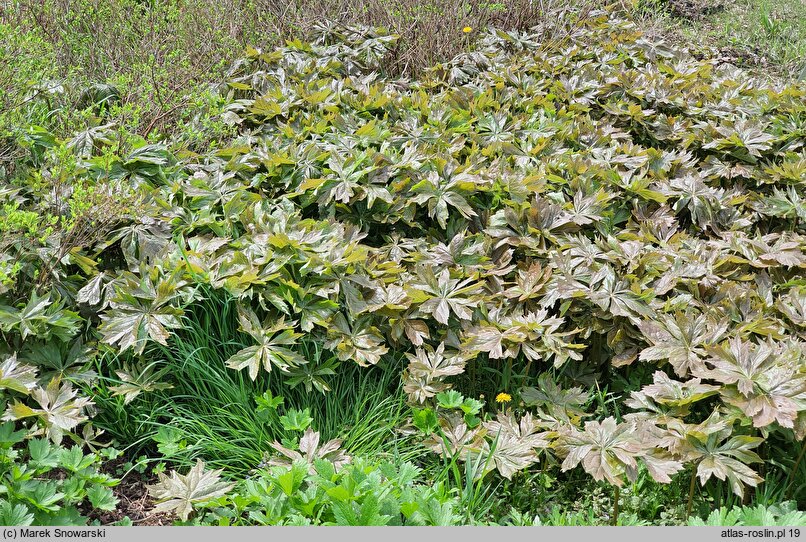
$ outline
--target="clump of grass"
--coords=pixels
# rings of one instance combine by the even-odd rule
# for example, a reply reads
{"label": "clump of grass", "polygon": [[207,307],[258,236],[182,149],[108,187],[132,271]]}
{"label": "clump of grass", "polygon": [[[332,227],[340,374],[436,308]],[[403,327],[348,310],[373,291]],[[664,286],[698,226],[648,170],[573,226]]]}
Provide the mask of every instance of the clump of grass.
{"label": "clump of grass", "polygon": [[[155,448],[161,429],[180,449],[168,454],[169,461],[188,466],[199,456],[212,466],[225,469],[234,475],[243,474],[258,465],[272,441],[298,437],[299,433],[285,430],[278,421],[278,415],[291,410],[308,411],[313,419],[312,427],[321,433],[323,439],[342,438],[345,451],[357,455],[385,455],[403,460],[415,458],[420,449],[396,433],[408,412],[400,380],[400,365],[393,359],[384,360],[386,367],[362,368],[350,363],[343,364],[329,380],[330,392],[307,391],[303,385],[291,387],[281,373],[265,373],[252,382],[245,372],[228,369],[224,363],[227,358],[250,343],[238,332],[234,301],[211,296],[194,308],[185,321],[185,329],[172,338],[167,347],[160,346],[147,352],[147,358],[168,369],[165,380],[171,382],[171,389],[141,394],[126,406],[121,397],[112,396],[109,388],[119,383],[110,377],[96,393],[101,410],[95,423],[121,442],[132,443],[132,454]],[[270,416],[259,409],[256,399],[267,392],[285,398],[277,412]],[[328,354],[304,343],[299,352],[308,356],[324,356]],[[110,358],[100,364],[116,367],[124,360]]]}

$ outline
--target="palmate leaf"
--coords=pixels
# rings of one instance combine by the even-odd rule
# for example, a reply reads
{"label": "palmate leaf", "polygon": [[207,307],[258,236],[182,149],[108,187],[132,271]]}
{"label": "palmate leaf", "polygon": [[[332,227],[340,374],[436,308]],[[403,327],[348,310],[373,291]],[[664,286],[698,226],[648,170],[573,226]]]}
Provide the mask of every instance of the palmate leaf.
{"label": "palmate leaf", "polygon": [[480,326],[475,326],[467,331],[468,340],[465,345],[468,350],[487,353],[493,359],[511,358],[516,356],[519,351],[519,345],[528,339],[528,334],[516,327],[512,327],[493,325],[482,325]]}
{"label": "palmate leaf", "polygon": [[58,341],[28,341],[19,353],[20,360],[38,367],[40,372],[39,377],[40,382],[46,382],[56,377],[73,382],[92,383],[98,374],[91,369],[94,356],[96,352],[91,344],[85,344],[80,337],[68,343],[62,343]]}
{"label": "palmate leaf", "polygon": [[556,382],[550,373],[543,373],[538,378],[537,387],[525,387],[521,389],[520,394],[524,403],[529,406],[535,406],[549,418],[559,422],[576,424],[585,413],[581,406],[587,403],[590,395],[581,388],[577,387],[562,389]]}
{"label": "palmate leaf", "polygon": [[220,481],[221,470],[206,471],[204,462],[199,458],[195,465],[184,476],[175,471],[171,471],[170,476],[163,473],[158,474],[158,483],[146,486],[150,496],[158,501],[154,509],[155,513],[169,512],[175,514],[185,522],[193,511],[194,504],[203,504],[224,495],[233,488],[235,484]]}
{"label": "palmate leaf", "polygon": [[445,343],[441,343],[435,350],[428,345],[416,349],[414,354],[406,353],[409,364],[403,376],[404,390],[412,401],[422,404],[428,398],[432,397],[450,387],[442,381],[446,377],[461,374],[464,370],[466,358],[457,353],[445,354]]}
{"label": "palmate leaf", "polygon": [[313,421],[313,419],[310,415],[310,409],[307,408],[301,411],[294,409],[289,410],[287,413],[279,417],[280,422],[283,428],[287,431],[303,431],[307,429]]}
{"label": "palmate leaf", "polygon": [[470,278],[460,280],[450,278],[450,272],[446,267],[436,276],[432,268],[424,267],[418,271],[418,281],[411,284],[408,294],[415,301],[424,299],[419,307],[419,311],[424,314],[432,315],[436,321],[444,325],[448,324],[450,313],[463,320],[471,320],[472,310],[476,303],[472,297],[482,286]]}
{"label": "palmate leaf", "polygon": [[699,375],[727,385],[719,391],[725,401],[738,407],[751,418],[755,427],[764,427],[776,422],[782,427],[793,428],[806,397],[806,373],[801,369],[804,365],[804,345],[799,340],[781,344],[770,341],[759,344],[743,341],[737,336],[728,341],[728,346],[715,346],[708,349],[712,357],[707,360],[710,369],[700,371]]}
{"label": "palmate leaf", "polygon": [[307,462],[310,474],[316,474],[314,462],[318,460],[328,460],[337,471],[350,462],[351,458],[340,449],[342,441],[338,439],[334,439],[320,445],[320,433],[308,427],[299,442],[299,451],[288,449],[276,441],[270,446],[285,457],[274,457],[266,461],[268,465],[290,467],[297,461]]}
{"label": "palmate leaf", "polygon": [[554,366],[559,367],[570,359],[581,360],[581,355],[577,350],[583,349],[585,345],[566,342],[566,337],[576,334],[580,330],[558,331],[565,322],[563,317],[549,316],[547,309],[543,309],[533,312],[522,312],[517,309],[513,313],[504,315],[501,309],[490,310],[489,321],[482,320],[481,325],[470,327],[465,334],[465,348],[471,352],[487,352],[491,359],[513,358],[522,353],[528,360],[535,361],[553,358]]}
{"label": "palmate leaf", "polygon": [[400,341],[404,334],[414,347],[420,347],[424,345],[424,341],[430,338],[430,331],[427,324],[423,320],[415,319],[410,319],[405,315],[401,318],[394,318],[390,319],[390,335],[394,341]]}
{"label": "palmate leaf", "polygon": [[590,300],[597,305],[604,311],[613,315],[625,317],[636,323],[640,322],[640,317],[654,317],[654,312],[647,302],[648,292],[640,295],[631,289],[628,280],[618,280],[613,271],[603,273],[604,279],[596,286],[591,288]]}
{"label": "palmate leaf", "polygon": [[76,312],[65,309],[65,302],[60,299],[51,299],[53,294],[49,293],[40,297],[34,290],[25,306],[20,309],[0,305],[0,331],[16,331],[22,338],[35,337],[45,340],[57,338],[65,342],[69,341],[78,331],[81,319]]}
{"label": "palmate leaf", "polygon": [[672,206],[673,210],[678,213],[684,209],[688,210],[694,223],[703,230],[716,225],[720,214],[726,207],[722,204],[727,192],[723,189],[708,186],[698,175],[686,175],[669,180],[663,191],[664,195],[679,198]]}
{"label": "palmate leaf", "polygon": [[546,434],[537,432],[541,427],[529,413],[524,414],[520,421],[516,420],[510,412],[504,413],[499,412],[495,420],[489,421],[484,424],[488,437],[492,439],[493,443],[491,456],[492,464],[502,476],[510,480],[515,472],[525,469],[538,461],[537,449],[547,448],[550,444]]}
{"label": "palmate leaf", "polygon": [[718,393],[721,387],[702,383],[700,378],[693,378],[686,382],[680,382],[673,380],[665,373],[661,371],[656,371],[653,375],[653,384],[642,387],[642,393],[650,397],[659,404],[675,407],[684,407]]}
{"label": "palmate leaf", "polygon": [[361,317],[350,324],[343,314],[339,313],[332,319],[332,326],[329,330],[329,338],[325,344],[325,348],[334,349],[339,359],[343,361],[351,359],[355,361],[361,366],[376,365],[384,354],[388,353],[388,349],[384,344],[384,340],[378,329],[370,324],[371,320],[367,317]]}
{"label": "palmate leaf", "polygon": [[[785,192],[774,186],[772,195],[765,195],[765,197],[756,203],[755,207],[761,214],[783,218],[806,220],[806,199],[801,198],[794,186],[789,186]],[[806,166],[806,160],[802,163]]]}
{"label": "palmate leaf", "polygon": [[624,482],[624,477],[634,482],[638,473],[637,457],[643,455],[644,449],[635,435],[635,424],[627,422],[619,424],[611,416],[601,422],[595,421],[586,421],[584,431],[569,427],[561,435],[558,442],[559,449],[566,455],[561,467],[563,471],[570,470],[581,463],[584,469],[597,481],[606,480],[610,483],[620,487]]}
{"label": "palmate leaf", "polygon": [[93,127],[89,127],[85,130],[76,133],[67,143],[67,148],[72,150],[78,157],[87,158],[92,156],[95,146],[100,143],[105,144],[111,144],[113,140],[113,131],[114,123],[107,124]]}
{"label": "palmate leaf", "polygon": [[184,313],[179,309],[168,306],[154,308],[144,304],[137,307],[124,306],[114,303],[112,305],[113,311],[102,316],[103,324],[101,329],[105,343],[118,345],[122,352],[130,348],[141,355],[149,339],[153,340],[163,345],[167,345],[167,340],[170,335],[169,330],[181,327],[179,317]]}
{"label": "palmate leaf", "polygon": [[518,270],[514,286],[510,287],[505,293],[506,297],[517,299],[518,302],[523,302],[529,299],[537,299],[541,297],[543,290],[551,275],[552,269],[549,267],[543,268],[539,262],[534,262],[525,270]]}
{"label": "palmate leaf", "polygon": [[35,519],[35,515],[31,513],[25,504],[21,503],[12,504],[4,499],[0,499],[0,525],[16,526],[20,527],[32,525]]}
{"label": "palmate leaf", "polygon": [[570,219],[565,211],[558,205],[538,196],[532,199],[528,206],[508,207],[495,213],[489,220],[489,228],[485,231],[495,242],[495,248],[506,245],[532,250],[545,249],[545,238],[554,239],[553,231],[557,230],[570,223]]}
{"label": "palmate leaf", "polygon": [[571,205],[567,206],[566,208],[570,221],[577,225],[582,226],[596,222],[602,219],[601,215],[606,203],[614,197],[601,189],[594,194],[587,195],[581,191],[577,191],[574,195]]}
{"label": "palmate leaf", "polygon": [[149,217],[143,217],[136,221],[125,225],[113,232],[107,239],[104,246],[109,246],[118,241],[128,264],[130,268],[137,268],[141,262],[152,262],[170,246],[171,231],[166,222]]}
{"label": "palmate leaf", "polygon": [[81,423],[89,420],[82,410],[94,404],[89,398],[77,397],[78,392],[73,390],[70,382],[62,384],[60,379],[54,377],[45,389],[39,388],[34,389],[31,393],[32,398],[38,402],[41,408],[34,409],[18,401],[9,405],[2,419],[11,421],[29,417],[37,417],[44,425],[44,431],[53,442],[60,444],[65,432],[71,431]]}
{"label": "palmate leaf", "polygon": [[763,131],[767,128],[751,119],[739,119],[732,125],[724,125],[716,128],[717,132],[724,137],[712,141],[703,145],[703,149],[717,149],[732,152],[742,158],[753,161],[753,157],[761,157],[763,152],[771,149],[771,142],[776,141],[776,137]]}
{"label": "palmate leaf", "polygon": [[370,493],[359,502],[351,500],[349,501],[337,501],[333,503],[332,508],[336,526],[386,526],[393,516],[381,513],[381,503],[375,493]]}
{"label": "palmate leaf", "polygon": [[339,363],[335,356],[317,364],[307,363],[301,366],[289,369],[287,382],[292,388],[302,384],[309,393],[314,388],[323,393],[330,391],[330,387],[327,382],[323,377],[335,375],[337,367]]}
{"label": "palmate leaf", "polygon": [[272,324],[267,321],[262,325],[257,316],[251,308],[239,305],[238,314],[241,330],[249,334],[259,344],[244,348],[229,358],[225,363],[228,367],[238,370],[246,368],[251,379],[256,380],[261,367],[267,372],[271,372],[273,366],[283,371],[308,363],[301,355],[291,349],[302,335],[294,331],[295,322],[285,323],[284,318],[280,318]]}
{"label": "palmate leaf", "polygon": [[780,234],[774,233],[763,236],[747,239],[745,244],[753,257],[749,258],[749,263],[756,267],[775,267],[779,266],[794,267],[806,267],[806,255],[803,249],[803,237],[796,234]]}
{"label": "palmate leaf", "polygon": [[403,375],[404,391],[408,396],[411,402],[420,403],[424,403],[427,399],[436,395],[450,388],[450,384],[446,383],[442,379],[433,377],[426,373],[420,373],[409,371],[405,371]]}
{"label": "palmate leaf", "polygon": [[432,451],[445,457],[454,458],[461,460],[475,460],[480,455],[489,456],[489,442],[484,438],[488,430],[482,426],[471,428],[467,426],[464,416],[458,413],[452,413],[444,417],[441,417],[438,422],[438,430],[422,442],[424,445]]}
{"label": "palmate leaf", "polygon": [[87,491],[87,497],[94,508],[99,510],[110,511],[116,510],[119,500],[110,488],[99,485],[92,485]]}
{"label": "palmate leaf", "polygon": [[761,462],[761,458],[752,450],[760,445],[764,439],[750,436],[735,436],[728,438],[732,429],[728,428],[706,434],[696,431],[685,432],[685,440],[681,446],[681,453],[686,461],[695,461],[697,465],[697,475],[702,486],[712,477],[722,480],[728,480],[733,492],[741,498],[744,494],[744,484],[754,487],[763,480],[757,473],[747,466],[748,463]]}
{"label": "palmate leaf", "polygon": [[22,363],[17,360],[17,355],[13,354],[0,364],[0,390],[5,389],[10,389],[26,395],[30,393],[37,385],[36,376],[37,371],[36,367]]}
{"label": "palmate leaf", "polygon": [[459,187],[460,179],[454,178],[446,182],[441,178],[437,172],[432,171],[427,173],[426,177],[410,189],[415,195],[409,200],[417,204],[427,204],[428,216],[436,219],[438,224],[445,230],[449,215],[449,206],[455,208],[465,218],[470,218],[477,215],[462,194]]}
{"label": "palmate leaf", "polygon": [[144,367],[133,366],[133,367],[124,366],[123,370],[116,370],[115,373],[122,382],[120,385],[112,386],[109,388],[113,395],[122,395],[124,398],[124,404],[128,404],[142,393],[168,389],[174,387],[170,384],[158,381],[170,370],[167,367],[155,373],[155,363]]}
{"label": "palmate leaf", "polygon": [[639,358],[644,361],[668,360],[678,376],[685,376],[705,368],[706,345],[715,344],[724,336],[728,326],[726,322],[717,321],[704,314],[698,314],[677,312],[674,316],[663,314],[656,320],[641,321],[638,325],[645,339],[653,345],[641,351]]}
{"label": "palmate leaf", "polygon": [[452,237],[447,245],[439,242],[424,253],[411,254],[415,262],[422,262],[427,265],[440,266],[463,269],[466,274],[484,268],[487,261],[486,252],[486,241],[482,235],[468,235],[464,229]]}
{"label": "palmate leaf", "polygon": [[784,296],[779,297],[776,303],[776,308],[790,320],[794,324],[802,328],[806,328],[806,286],[799,288],[793,288]]}
{"label": "palmate leaf", "polygon": [[329,318],[339,309],[339,305],[333,301],[315,294],[306,288],[298,288],[285,294],[293,311],[300,321],[300,327],[303,332],[310,332],[316,324],[325,328]]}
{"label": "palmate leaf", "polygon": [[173,305],[179,301],[185,282],[178,277],[178,272],[162,278],[158,269],[152,269],[142,276],[138,276],[132,273],[124,273],[116,282],[116,295],[110,302],[110,310],[101,316],[102,324],[99,328],[103,335],[103,341],[113,345],[117,344],[122,351],[132,348],[136,354],[142,354],[149,339],[166,346],[171,329],[181,328],[182,324],[179,317],[184,314],[183,310]]}

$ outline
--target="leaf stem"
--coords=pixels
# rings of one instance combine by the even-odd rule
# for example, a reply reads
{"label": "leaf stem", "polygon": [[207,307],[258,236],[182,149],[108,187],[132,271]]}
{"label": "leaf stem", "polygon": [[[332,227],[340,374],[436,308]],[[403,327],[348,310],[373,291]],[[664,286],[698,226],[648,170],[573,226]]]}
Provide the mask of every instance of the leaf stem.
{"label": "leaf stem", "polygon": [[615,486],[614,497],[614,505],[612,523],[613,526],[616,526],[618,521],[619,511],[620,490],[619,486]]}
{"label": "leaf stem", "polygon": [[787,500],[791,499],[794,485],[795,477],[798,469],[806,453],[806,439],[801,442],[801,450],[799,455],[794,465],[789,474],[787,486]]}
{"label": "leaf stem", "polygon": [[686,522],[691,515],[691,514],[695,489],[696,475],[696,468],[693,468],[690,478],[690,484],[685,518]]}

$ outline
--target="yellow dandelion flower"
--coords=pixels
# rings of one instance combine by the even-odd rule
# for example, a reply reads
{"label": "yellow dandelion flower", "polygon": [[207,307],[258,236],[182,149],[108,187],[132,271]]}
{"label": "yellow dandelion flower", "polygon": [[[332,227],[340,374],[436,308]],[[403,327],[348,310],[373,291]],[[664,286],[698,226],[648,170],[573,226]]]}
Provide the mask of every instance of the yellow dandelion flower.
{"label": "yellow dandelion flower", "polygon": [[473,28],[469,26],[467,26],[462,29],[463,34],[464,33],[467,34],[473,31]]}
{"label": "yellow dandelion flower", "polygon": [[512,399],[511,395],[507,394],[508,393],[501,392],[496,396],[495,401],[499,403],[507,403],[511,401]]}

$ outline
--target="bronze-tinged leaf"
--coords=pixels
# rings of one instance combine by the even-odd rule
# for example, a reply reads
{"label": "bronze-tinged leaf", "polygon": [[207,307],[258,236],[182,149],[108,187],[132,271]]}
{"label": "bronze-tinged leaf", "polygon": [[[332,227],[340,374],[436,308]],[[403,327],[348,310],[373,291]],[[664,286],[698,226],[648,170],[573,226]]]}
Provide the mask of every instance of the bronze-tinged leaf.
{"label": "bronze-tinged leaf", "polygon": [[19,362],[15,353],[3,361],[0,365],[0,389],[10,389],[23,394],[29,394],[36,386],[36,377],[37,371],[36,367]]}
{"label": "bronze-tinged leaf", "polygon": [[601,422],[595,421],[586,422],[583,432],[571,427],[562,432],[558,440],[558,448],[565,456],[562,466],[563,471],[570,470],[581,463],[585,471],[598,481],[606,480],[610,483],[620,487],[624,482],[624,478],[630,481],[636,481],[638,473],[638,464],[637,459],[645,454],[645,450],[635,433],[636,427],[634,423],[626,422],[618,423],[611,416]]}
{"label": "bronze-tinged leaf", "polygon": [[703,384],[699,378],[695,378],[691,379],[686,382],[679,382],[672,379],[662,371],[656,371],[653,375],[653,384],[645,386],[641,391],[648,396],[654,399],[657,403],[677,407],[682,407],[709,397],[718,393],[721,387],[707,384]]}
{"label": "bronze-tinged leaf", "polygon": [[526,405],[535,406],[548,418],[561,423],[578,424],[580,418],[586,414],[582,407],[587,403],[589,396],[582,388],[574,387],[563,390],[549,373],[543,373],[537,378],[537,387],[525,387],[521,389],[520,394],[523,401]]}
{"label": "bronze-tinged leaf", "polygon": [[725,384],[719,391],[724,401],[739,408],[752,420],[755,427],[765,427],[776,421],[782,427],[793,428],[799,412],[806,401],[806,373],[801,369],[806,361],[806,350],[799,340],[793,339],[786,343],[778,343],[771,340],[758,344],[744,341],[734,336],[726,345],[708,348],[712,357],[707,360],[711,368],[700,372],[700,376]]}
{"label": "bronze-tinged leaf", "polygon": [[64,434],[71,431],[80,424],[88,420],[84,409],[94,404],[89,398],[77,397],[78,392],[74,390],[69,382],[62,383],[60,378],[53,378],[46,388],[34,388],[31,392],[31,397],[38,403],[40,408],[32,408],[18,401],[8,407],[3,417],[4,420],[15,420],[30,417],[37,417],[43,425],[44,432],[51,440],[57,444],[61,443]]}
{"label": "bronze-tinged leaf", "polygon": [[155,513],[169,512],[175,514],[185,522],[193,511],[193,505],[211,501],[226,494],[234,487],[234,483],[228,483],[220,480],[221,470],[206,471],[204,462],[199,458],[196,463],[186,474],[182,475],[175,471],[171,471],[169,476],[163,473],[158,474],[158,483],[147,486],[148,494],[158,502],[154,509]]}
{"label": "bronze-tinged leaf", "polygon": [[239,306],[239,319],[241,326],[241,330],[249,334],[258,344],[244,348],[225,361],[226,366],[238,370],[247,369],[249,375],[252,380],[256,379],[261,369],[271,373],[273,366],[283,371],[287,371],[291,368],[306,364],[306,360],[293,349],[302,334],[294,330],[295,322],[286,323],[282,317],[271,323],[268,318],[265,323],[261,324],[257,316],[251,308]]}
{"label": "bronze-tinged leaf", "polygon": [[727,330],[727,324],[710,318],[704,314],[688,314],[679,312],[673,316],[663,314],[657,321],[641,321],[638,326],[645,338],[652,346],[642,350],[639,357],[643,361],[668,360],[678,376],[684,377],[705,368],[704,358],[707,354],[705,347],[721,340]]}
{"label": "bronze-tinged leaf", "polygon": [[538,461],[537,449],[546,449],[550,444],[547,432],[539,432],[543,427],[527,412],[519,421],[509,412],[504,413],[499,412],[496,419],[484,423],[488,436],[492,440],[491,453],[492,464],[504,478],[511,479],[514,473],[527,468]]}
{"label": "bronze-tinged leaf", "polygon": [[351,461],[351,457],[343,452],[340,448],[342,443],[341,439],[334,439],[320,445],[320,433],[308,427],[299,442],[298,451],[286,448],[279,443],[275,441],[270,446],[285,457],[272,457],[267,461],[267,465],[289,467],[296,461],[306,461],[310,473],[315,474],[314,460],[321,459],[331,462],[337,471]]}

